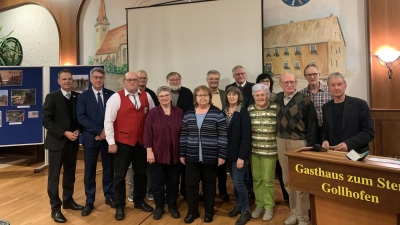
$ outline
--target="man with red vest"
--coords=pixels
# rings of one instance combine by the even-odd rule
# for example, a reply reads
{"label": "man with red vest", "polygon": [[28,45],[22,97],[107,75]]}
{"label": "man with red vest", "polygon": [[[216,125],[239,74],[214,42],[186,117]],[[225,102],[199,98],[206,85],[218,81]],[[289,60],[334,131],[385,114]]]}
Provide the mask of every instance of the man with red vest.
{"label": "man with red vest", "polygon": [[131,162],[134,173],[134,188],[135,192],[134,199],[134,207],[140,209],[145,212],[151,212],[155,210],[144,201],[147,190],[146,184],[147,156],[146,150],[143,146],[143,140],[144,124],[149,110],[155,106],[151,96],[143,90],[138,90],[138,75],[133,72],[127,72],[124,78],[124,89],[112,95],[107,102],[104,125],[106,135],[106,139],[109,145],[108,152],[114,154],[114,179],[113,183],[114,201],[116,207],[115,220],[124,220],[124,212],[126,195],[125,178],[128,168]]}

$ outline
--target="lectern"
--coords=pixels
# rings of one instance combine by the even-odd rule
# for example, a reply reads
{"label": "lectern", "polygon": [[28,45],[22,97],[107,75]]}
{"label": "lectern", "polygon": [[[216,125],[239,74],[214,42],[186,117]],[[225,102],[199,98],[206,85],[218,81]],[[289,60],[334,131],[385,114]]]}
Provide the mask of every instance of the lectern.
{"label": "lectern", "polygon": [[286,152],[289,164],[289,185],[291,189],[302,191],[310,194],[310,206],[312,217],[312,225],[327,225],[333,224],[348,225],[362,225],[376,224],[389,225],[400,225],[400,161],[390,158],[374,156],[368,156],[363,162],[353,161],[346,158],[346,153],[337,151],[317,152],[307,151],[295,152],[296,149],[292,149]]}

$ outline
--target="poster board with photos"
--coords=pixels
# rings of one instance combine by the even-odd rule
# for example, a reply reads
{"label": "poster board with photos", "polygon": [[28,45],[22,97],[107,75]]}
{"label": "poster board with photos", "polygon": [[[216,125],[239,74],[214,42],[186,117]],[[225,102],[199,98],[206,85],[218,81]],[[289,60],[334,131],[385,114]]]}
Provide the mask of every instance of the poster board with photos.
{"label": "poster board with photos", "polygon": [[0,67],[0,134],[0,147],[5,147],[23,145],[30,145],[43,144],[44,140],[44,130],[42,126],[41,119],[43,100],[43,67]]}
{"label": "poster board with photos", "polygon": [[50,92],[53,92],[59,89],[60,87],[58,83],[58,73],[63,69],[68,69],[72,72],[73,78],[72,90],[80,93],[87,89],[91,88],[91,84],[89,80],[90,76],[90,72],[93,68],[98,67],[104,69],[104,65],[93,65],[83,66],[77,65],[79,66],[50,66]]}

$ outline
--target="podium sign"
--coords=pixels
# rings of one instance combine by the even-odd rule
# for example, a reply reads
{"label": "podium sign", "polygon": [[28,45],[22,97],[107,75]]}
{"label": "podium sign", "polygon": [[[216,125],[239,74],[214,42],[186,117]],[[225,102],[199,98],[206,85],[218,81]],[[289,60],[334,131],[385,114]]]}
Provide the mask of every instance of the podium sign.
{"label": "podium sign", "polygon": [[[345,223],[347,224],[397,224],[397,215],[400,211],[400,162],[395,159],[373,156],[368,156],[363,162],[353,161],[346,158],[346,153],[334,151],[322,152],[302,152],[296,153],[294,148],[286,153],[289,160],[289,185],[291,189],[298,190],[311,194],[310,198],[312,214],[316,216],[312,219],[321,223],[318,224],[330,224],[335,217],[342,217],[338,219],[343,222],[347,214],[354,223]],[[366,222],[361,223],[356,218],[361,215]],[[329,223],[321,222],[324,218],[329,219]],[[346,212],[341,216],[340,212],[346,209]],[[317,210],[323,211],[325,215],[323,215]],[[387,218],[379,218],[383,215]],[[370,213],[372,218],[368,218]],[[337,212],[334,210],[337,206]]]}

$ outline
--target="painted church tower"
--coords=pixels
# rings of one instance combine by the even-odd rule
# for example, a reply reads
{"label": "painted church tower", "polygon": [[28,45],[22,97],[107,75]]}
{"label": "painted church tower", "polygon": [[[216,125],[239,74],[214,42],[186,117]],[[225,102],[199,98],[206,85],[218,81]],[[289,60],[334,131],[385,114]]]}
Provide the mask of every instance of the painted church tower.
{"label": "painted church tower", "polygon": [[97,51],[100,47],[104,40],[109,30],[109,26],[110,24],[108,21],[106,14],[105,5],[104,0],[101,0],[100,3],[99,9],[98,16],[96,20],[95,31],[95,51]]}

